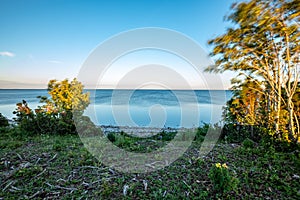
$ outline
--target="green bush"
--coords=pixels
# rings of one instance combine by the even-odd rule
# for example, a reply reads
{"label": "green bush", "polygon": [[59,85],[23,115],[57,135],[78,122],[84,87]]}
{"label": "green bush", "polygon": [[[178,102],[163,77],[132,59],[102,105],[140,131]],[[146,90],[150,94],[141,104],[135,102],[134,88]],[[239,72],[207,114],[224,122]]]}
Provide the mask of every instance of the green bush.
{"label": "green bush", "polygon": [[[230,124],[225,124],[222,130],[221,139],[225,139],[228,142],[238,143],[242,143],[245,139],[246,138],[248,138],[254,141],[255,142],[259,142],[265,136],[266,132],[265,133],[265,128],[257,126],[240,125],[229,123]],[[252,133],[250,132],[253,131]]]}
{"label": "green bush", "polygon": [[115,142],[116,140],[115,134],[113,133],[109,133],[107,136],[108,140],[112,141],[110,142]]}
{"label": "green bush", "polygon": [[174,138],[177,133],[178,132],[169,132],[164,130],[158,134],[155,135],[151,137],[151,139],[158,140],[166,141],[170,141],[174,139]]}
{"label": "green bush", "polygon": [[248,138],[247,138],[243,141],[242,145],[246,148],[253,148],[254,146],[254,141]]}
{"label": "green bush", "polygon": [[222,192],[220,193],[231,191],[236,191],[238,183],[238,179],[236,177],[232,176],[226,164],[224,164],[218,163],[214,164],[210,170],[209,174],[209,178],[210,178],[213,184],[214,188],[217,192]]}
{"label": "green bush", "polygon": [[51,113],[41,111],[41,109],[37,109],[34,111],[31,110],[25,100],[23,100],[22,103],[18,103],[15,111],[13,112],[17,117],[13,119],[18,123],[20,129],[25,132],[31,134],[72,134],[76,133],[76,128],[74,123],[72,119],[72,112],[61,113],[49,112]]}
{"label": "green bush", "polygon": [[4,116],[3,117],[2,113],[0,113],[0,127],[8,127],[9,125],[8,119]]}
{"label": "green bush", "polygon": [[201,141],[202,142],[208,131],[210,125],[205,123],[202,127],[198,127],[195,135],[195,139],[193,140],[197,141]]}
{"label": "green bush", "polygon": [[[77,133],[75,123],[73,119],[74,115],[76,115],[76,119],[81,119],[84,109],[88,106],[89,102],[89,93],[83,93],[83,85],[75,79],[70,82],[66,79],[62,81],[50,80],[48,86],[48,92],[51,97],[51,100],[46,97],[38,96],[40,103],[44,103],[44,105],[40,106],[33,111],[28,105],[24,99],[21,103],[17,103],[17,109],[13,112],[16,116],[14,119],[17,123],[22,131],[31,134],[72,134]],[[87,123],[79,121],[80,125],[80,130],[86,134],[91,134],[90,129],[86,129],[88,127],[96,131],[95,126],[90,126],[91,121],[85,119]]]}

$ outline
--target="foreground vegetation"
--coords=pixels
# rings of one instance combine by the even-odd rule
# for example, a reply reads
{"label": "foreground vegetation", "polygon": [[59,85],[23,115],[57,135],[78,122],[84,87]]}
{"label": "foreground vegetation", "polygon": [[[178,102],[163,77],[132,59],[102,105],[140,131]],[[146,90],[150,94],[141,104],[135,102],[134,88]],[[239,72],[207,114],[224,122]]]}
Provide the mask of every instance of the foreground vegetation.
{"label": "foreground vegetation", "polygon": [[[104,166],[85,149],[78,135],[41,135],[31,136],[25,135],[17,129],[1,128],[0,141],[1,156],[0,165],[0,198],[7,199],[41,198],[82,199],[88,198],[103,199],[206,199],[216,198],[229,199],[235,198],[242,199],[281,199],[285,198],[296,199],[300,197],[300,175],[299,171],[300,163],[300,149],[294,148],[290,151],[283,152],[272,147],[271,141],[265,141],[263,145],[247,139],[240,143],[232,143],[228,141],[220,141],[210,153],[201,159],[197,156],[205,131],[205,127],[198,130],[195,140],[187,152],[183,156],[166,168],[147,174],[128,174],[120,173],[111,168]],[[123,135],[114,135],[114,143],[128,150],[144,152],[147,147],[152,148],[166,144],[171,138],[162,133],[163,137],[151,138],[151,142],[144,138],[141,143],[146,148],[134,148],[137,141],[136,138],[131,138],[124,133]],[[237,187],[228,190],[216,187],[218,180],[212,179],[211,173],[218,163],[226,164],[228,171],[237,181]]]}
{"label": "foreground vegetation", "polygon": [[[228,102],[224,112],[225,125],[220,140],[207,155],[199,156],[200,148],[208,129],[208,124],[198,129],[194,141],[182,157],[163,169],[143,174],[134,173],[130,174],[121,173],[112,168],[105,166],[87,151],[76,132],[80,132],[82,136],[91,137],[102,132],[82,113],[89,103],[89,94],[83,92],[83,85],[74,78],[70,83],[67,79],[62,81],[51,80],[48,85],[48,91],[51,98],[39,97],[43,105],[34,110],[29,108],[25,100],[17,104],[15,121],[16,125],[12,127],[4,116],[0,115],[0,199],[41,199],[45,198],[76,199],[209,199],[300,199],[300,129],[299,120],[300,116],[299,53],[299,16],[299,1],[295,0],[282,1],[252,0],[246,3],[234,4],[232,13],[226,18],[235,25],[224,34],[210,41],[214,48],[212,54],[218,57],[215,65],[206,70],[213,72],[220,72],[228,70],[239,72],[243,79],[234,80],[234,96]],[[163,132],[150,138],[136,138],[126,134],[109,133],[106,140],[127,151],[143,153],[152,151],[164,146],[175,137],[175,133]],[[102,133],[99,137],[105,137]]]}

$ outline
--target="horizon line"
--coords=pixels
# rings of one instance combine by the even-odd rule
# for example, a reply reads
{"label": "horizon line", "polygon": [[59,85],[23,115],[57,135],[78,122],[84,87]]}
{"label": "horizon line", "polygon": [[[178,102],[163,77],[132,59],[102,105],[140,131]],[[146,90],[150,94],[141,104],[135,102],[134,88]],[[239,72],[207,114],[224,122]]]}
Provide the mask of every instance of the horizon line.
{"label": "horizon line", "polygon": [[[222,88],[224,89],[219,88],[215,88],[211,89],[207,88],[195,88],[191,89],[177,88],[173,89],[157,88],[137,88],[139,89],[131,88],[99,88],[84,88],[84,90],[189,90],[193,91],[198,90],[231,90],[229,87],[228,89]],[[47,90],[47,88],[0,88],[0,90]]]}

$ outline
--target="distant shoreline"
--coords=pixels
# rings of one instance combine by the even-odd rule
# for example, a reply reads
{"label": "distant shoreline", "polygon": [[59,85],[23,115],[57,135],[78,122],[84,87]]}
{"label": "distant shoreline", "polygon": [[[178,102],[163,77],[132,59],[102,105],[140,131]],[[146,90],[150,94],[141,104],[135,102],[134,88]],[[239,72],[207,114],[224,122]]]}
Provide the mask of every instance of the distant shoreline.
{"label": "distant shoreline", "polygon": [[106,135],[110,133],[117,133],[119,134],[123,132],[130,135],[138,137],[150,137],[162,132],[171,133],[175,133],[173,132],[192,130],[196,128],[188,128],[180,127],[182,128],[166,127],[161,128],[157,127],[153,127],[135,126],[123,126],[105,125],[101,125],[96,127],[102,128],[101,129],[104,135]]}
{"label": "distant shoreline", "polygon": [[[95,125],[99,128],[100,128],[104,135],[109,135],[107,134],[114,133],[119,134],[123,132],[129,135],[137,137],[150,137],[162,132],[169,133],[174,133],[180,131],[186,131],[196,129],[194,128],[188,128],[180,127],[182,128],[166,127],[161,127],[163,128],[155,127],[135,126],[124,126],[106,125]],[[17,122],[12,119],[8,119],[9,124],[13,126],[18,124],[17,123]]]}

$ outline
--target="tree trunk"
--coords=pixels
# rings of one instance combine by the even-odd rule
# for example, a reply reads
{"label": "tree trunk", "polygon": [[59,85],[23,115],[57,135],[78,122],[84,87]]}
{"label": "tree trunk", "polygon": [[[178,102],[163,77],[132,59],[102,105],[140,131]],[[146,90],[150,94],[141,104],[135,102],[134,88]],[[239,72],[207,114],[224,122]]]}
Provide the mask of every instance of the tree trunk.
{"label": "tree trunk", "polygon": [[290,96],[288,99],[288,104],[289,120],[289,135],[292,136],[293,139],[296,140],[296,137],[294,129],[294,117],[293,104],[292,99]]}
{"label": "tree trunk", "polygon": [[300,143],[300,127],[298,117],[296,113],[294,111],[294,116],[295,114],[294,118],[296,123],[296,128],[297,132],[296,137],[296,142],[299,143]]}
{"label": "tree trunk", "polygon": [[280,121],[281,105],[282,88],[281,83],[281,68],[279,64],[278,65],[278,69],[277,76],[278,74],[277,81],[277,88],[278,92],[277,97],[277,102],[275,104],[275,109],[276,113],[275,118],[275,127],[276,135],[279,136],[280,136],[280,132],[279,134],[280,129],[279,124],[280,126]]}
{"label": "tree trunk", "polygon": [[[294,118],[293,120],[294,114],[294,109],[293,111],[294,106],[292,101],[292,97],[293,97],[295,91],[294,90],[292,87],[292,76],[293,76],[291,63],[290,62],[289,36],[286,32],[285,36],[286,48],[286,57],[288,68],[288,72],[287,87],[287,91],[286,91],[288,98],[287,107],[288,105],[289,119],[289,135],[292,136],[293,139],[296,139],[296,137],[294,129]],[[293,84],[295,84],[297,85],[298,80],[293,80],[297,82]]]}

